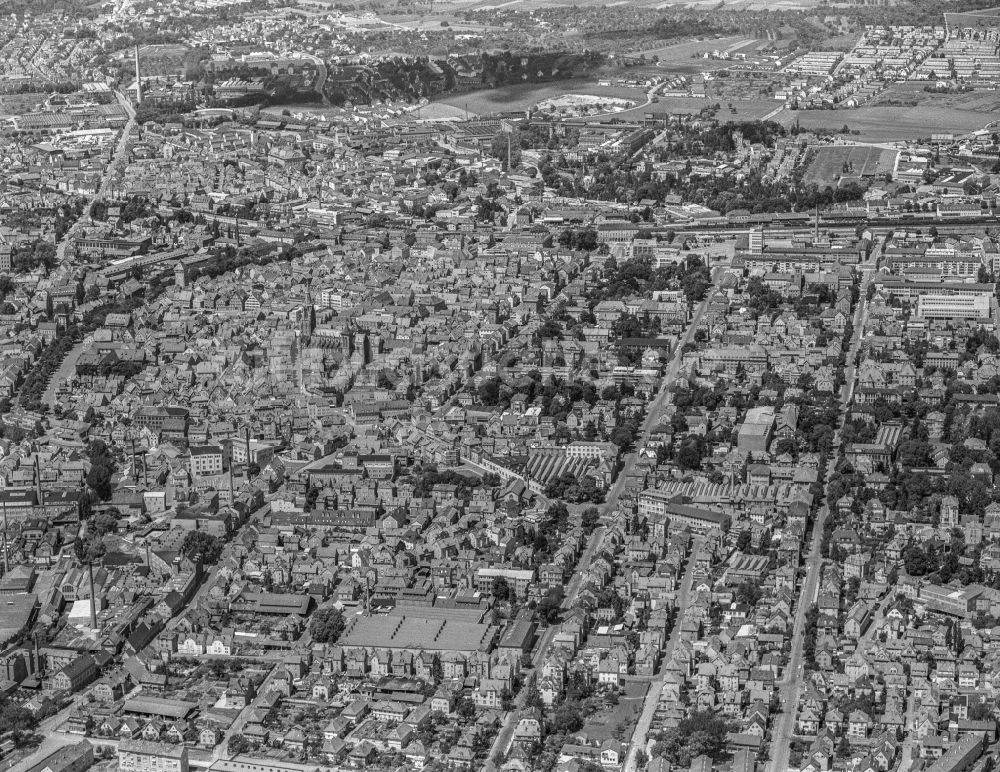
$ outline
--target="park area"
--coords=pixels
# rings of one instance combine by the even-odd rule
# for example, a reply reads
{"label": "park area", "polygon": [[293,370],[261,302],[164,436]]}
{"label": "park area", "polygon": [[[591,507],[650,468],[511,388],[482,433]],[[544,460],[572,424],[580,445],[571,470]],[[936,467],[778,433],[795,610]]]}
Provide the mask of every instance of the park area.
{"label": "park area", "polygon": [[859,145],[855,146],[826,146],[816,149],[803,178],[804,183],[822,186],[846,179],[857,179],[893,173],[895,164],[897,151],[870,146]]}

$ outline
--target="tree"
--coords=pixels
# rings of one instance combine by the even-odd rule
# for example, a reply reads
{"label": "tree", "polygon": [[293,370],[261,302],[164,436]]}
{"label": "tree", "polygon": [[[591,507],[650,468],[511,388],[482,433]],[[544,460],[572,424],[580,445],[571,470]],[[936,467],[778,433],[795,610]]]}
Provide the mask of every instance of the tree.
{"label": "tree", "polygon": [[553,717],[553,726],[556,732],[571,733],[577,731],[583,727],[582,708],[581,703],[575,699],[567,699],[554,710]]}
{"label": "tree", "polygon": [[545,596],[538,603],[537,610],[540,618],[550,625],[558,621],[561,606],[564,596],[564,591],[562,586],[556,586],[549,589]]}
{"label": "tree", "polygon": [[736,589],[735,598],[738,603],[744,603],[750,606],[755,606],[762,596],[763,592],[760,586],[753,582],[747,581],[739,585]]}
{"label": "tree", "polygon": [[626,453],[633,447],[638,427],[633,423],[627,422],[617,426],[610,436],[610,441],[619,447],[621,453]]}
{"label": "tree", "polygon": [[224,544],[220,538],[202,531],[196,531],[188,532],[183,541],[181,547],[181,552],[191,559],[200,556],[202,562],[207,565],[214,565],[220,559]]}
{"label": "tree", "polygon": [[915,440],[907,440],[900,444],[897,457],[900,464],[906,467],[917,467],[924,468],[931,465],[931,447],[929,443],[925,441]]}
{"label": "tree", "polygon": [[491,585],[491,593],[496,601],[506,601],[510,596],[510,587],[505,577],[501,576],[495,576]]}
{"label": "tree", "polygon": [[795,439],[791,437],[783,437],[776,440],[774,450],[777,455],[790,454],[794,454],[796,450],[797,446]]}
{"label": "tree", "polygon": [[313,640],[320,643],[335,643],[343,632],[346,624],[342,611],[336,607],[331,606],[319,609],[313,614],[310,624],[310,633]]}
{"label": "tree", "polygon": [[681,469],[690,470],[697,470],[701,468],[701,464],[704,448],[702,439],[694,435],[688,435],[681,443],[676,455],[676,462]]}
{"label": "tree", "polygon": [[467,721],[470,721],[474,719],[476,714],[476,708],[474,703],[468,696],[464,696],[458,700],[456,707],[456,714],[461,718]]}
{"label": "tree", "polygon": [[481,384],[477,392],[479,399],[484,405],[491,406],[497,405],[500,400],[500,383],[499,379],[494,378],[485,381]]}
{"label": "tree", "polygon": [[88,533],[86,539],[78,539],[75,543],[77,558],[82,562],[86,564],[91,564],[99,561],[103,558],[107,551],[102,538],[94,536]]}
{"label": "tree", "polygon": [[100,537],[116,531],[118,527],[118,520],[113,513],[117,513],[117,509],[95,514],[88,522],[87,528],[88,534],[93,533]]}
{"label": "tree", "polygon": [[597,507],[588,507],[582,514],[582,526],[585,533],[589,535],[596,529],[600,521],[600,514]]}
{"label": "tree", "polygon": [[111,481],[115,466],[114,459],[105,443],[100,440],[96,440],[91,443],[89,450],[89,457],[91,468],[87,476],[87,484],[98,497],[103,500],[110,498],[112,492]]}
{"label": "tree", "polygon": [[690,716],[681,720],[677,727],[666,731],[661,740],[654,747],[654,755],[665,756],[673,765],[690,766],[691,760],[703,754],[715,760],[720,758],[725,754],[727,746],[727,735],[731,728],[727,722],[710,711],[696,711]]}
{"label": "tree", "polygon": [[31,711],[9,700],[4,700],[0,705],[0,729],[4,734],[13,733],[17,736],[23,733],[30,733],[38,726],[38,719]]}
{"label": "tree", "polygon": [[533,683],[526,687],[525,696],[525,707],[530,708],[536,708],[540,710],[544,709],[544,704],[539,691],[536,685]]}

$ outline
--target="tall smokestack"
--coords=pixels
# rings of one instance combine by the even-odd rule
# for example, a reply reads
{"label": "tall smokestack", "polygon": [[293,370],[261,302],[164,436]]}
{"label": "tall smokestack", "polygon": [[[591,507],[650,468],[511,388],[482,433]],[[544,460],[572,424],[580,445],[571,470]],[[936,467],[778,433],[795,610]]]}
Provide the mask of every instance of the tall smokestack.
{"label": "tall smokestack", "polygon": [[141,106],[142,100],[142,87],[140,67],[139,56],[139,50],[138,45],[135,45],[134,50],[134,61],[136,85],[136,103]]}
{"label": "tall smokestack", "polygon": [[34,459],[35,484],[36,490],[36,500],[39,505],[44,504],[41,484],[39,460],[38,459],[38,455],[36,452]]}
{"label": "tall smokestack", "polygon": [[246,427],[245,432],[246,467],[248,483],[251,479],[250,466],[251,461],[250,440],[250,432],[249,427]]}
{"label": "tall smokestack", "polygon": [[91,625],[92,629],[97,629],[96,607],[93,567],[93,562],[89,560],[88,565],[89,580],[90,590],[90,609]]}
{"label": "tall smokestack", "polygon": [[7,505],[5,500],[2,507],[3,519],[3,566],[5,575],[9,572],[7,542],[7,532],[8,528],[7,515]]}

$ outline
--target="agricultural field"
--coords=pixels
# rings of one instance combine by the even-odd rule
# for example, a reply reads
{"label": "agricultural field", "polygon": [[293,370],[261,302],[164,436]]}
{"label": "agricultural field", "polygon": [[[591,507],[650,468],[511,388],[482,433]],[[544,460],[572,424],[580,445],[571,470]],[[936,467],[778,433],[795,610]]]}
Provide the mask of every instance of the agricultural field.
{"label": "agricultural field", "polygon": [[935,105],[922,105],[910,107],[877,106],[846,110],[787,110],[781,113],[779,121],[784,125],[791,126],[797,122],[803,129],[823,129],[838,131],[845,125],[851,130],[860,132],[852,138],[860,141],[877,142],[903,141],[929,137],[933,133],[939,132],[966,133],[983,127],[989,120],[989,116],[984,113]]}
{"label": "agricultural field", "polygon": [[[963,93],[925,92],[926,81],[909,81],[891,85],[875,102],[874,106],[914,107],[922,111],[933,110],[935,115],[958,114],[962,130],[971,130],[968,122],[972,122],[971,129],[980,128],[992,120],[1000,110],[1000,92],[989,90],[977,90]],[[959,133],[960,129],[942,127],[941,131],[952,131]]]}
{"label": "agricultural field", "polygon": [[951,108],[957,110],[994,115],[1000,111],[1000,92],[994,91],[975,91],[967,93],[941,94],[933,94],[923,93],[921,104],[926,105]]}
{"label": "agricultural field", "polygon": [[[744,50],[746,46],[753,42],[753,39],[739,36],[699,40],[693,40],[652,49],[637,50],[628,54],[631,58],[645,55],[648,60],[654,56],[658,57],[660,65],[665,68],[678,63],[688,63],[692,58],[713,50],[722,51]],[[724,66],[726,62],[716,61],[716,66]]]}
{"label": "agricultural field", "polygon": [[[435,8],[462,10],[479,10],[505,8],[524,10],[547,8],[560,5],[585,7],[592,6],[611,6],[628,4],[631,8],[666,9],[676,6],[682,6],[699,9],[713,9],[718,7],[718,0],[609,0],[540,0],[437,0]],[[819,0],[735,0],[726,7],[749,10],[797,10],[814,8],[819,5]]]}
{"label": "agricultural field", "polygon": [[623,119],[641,120],[646,112],[680,114],[695,113],[719,103],[720,107],[715,116],[721,122],[732,121],[736,122],[762,120],[781,105],[773,99],[750,99],[746,100],[732,99],[711,96],[707,98],[687,97],[657,97],[657,102],[619,114]]}
{"label": "agricultural field", "polygon": [[803,182],[816,184],[821,187],[845,180],[853,180],[893,172],[898,151],[869,146],[825,146],[817,149],[803,178]]}

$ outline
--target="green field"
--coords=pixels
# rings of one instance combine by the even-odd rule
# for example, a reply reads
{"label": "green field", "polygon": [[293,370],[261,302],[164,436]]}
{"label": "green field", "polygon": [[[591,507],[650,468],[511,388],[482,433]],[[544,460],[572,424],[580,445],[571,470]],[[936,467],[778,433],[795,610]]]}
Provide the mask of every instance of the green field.
{"label": "green field", "polygon": [[477,115],[513,110],[526,110],[541,101],[567,94],[580,94],[623,98],[642,103],[646,101],[645,92],[641,89],[617,86],[599,86],[595,79],[574,79],[550,83],[521,84],[492,89],[485,89],[463,93],[447,95],[435,102],[463,110],[467,109],[470,114]]}
{"label": "green field", "polygon": [[934,105],[922,105],[913,107],[870,107],[840,110],[812,110],[784,111],[780,116],[780,122],[788,127],[798,122],[803,129],[828,129],[836,131],[846,125],[852,130],[861,132],[853,138],[862,141],[880,142],[926,138],[938,132],[966,133],[983,127],[990,120],[989,116],[981,112],[956,109]]}
{"label": "green field", "polygon": [[[665,9],[675,6],[682,6],[703,10],[711,10],[718,7],[718,0],[610,0],[533,0],[439,0],[434,7],[461,10],[508,8],[525,11],[560,6],[579,6],[583,7],[628,5],[632,8]],[[753,10],[799,10],[813,8],[819,4],[819,0],[736,0],[726,5],[731,8]]]}
{"label": "green field", "polygon": [[[823,186],[835,183],[842,178],[853,179],[883,173],[892,173],[897,152],[876,147],[864,146],[825,146],[817,150],[803,178],[804,182]],[[846,163],[848,170],[844,171]]]}
{"label": "green field", "polygon": [[585,730],[589,737],[599,741],[610,739],[622,739],[627,742],[642,711],[643,701],[649,685],[643,682],[626,683],[625,692],[619,700],[617,705],[607,707],[588,717],[585,723]]}
{"label": "green field", "polygon": [[[629,56],[636,56],[644,55],[650,59],[655,55],[663,65],[675,64],[688,61],[704,52],[710,52],[714,50],[734,50],[748,45],[754,39],[741,36],[730,36],[722,38],[713,38],[702,40],[692,40],[652,49],[647,49],[631,52]],[[717,65],[722,66],[725,62],[717,61]]]}
{"label": "green field", "polygon": [[705,108],[717,104],[721,105],[715,117],[722,123],[729,121],[735,122],[761,120],[777,108],[780,103],[770,99],[756,99],[740,100],[712,96],[708,98],[684,97],[658,97],[656,102],[621,112],[616,116],[626,120],[642,121],[646,113],[696,114]]}

